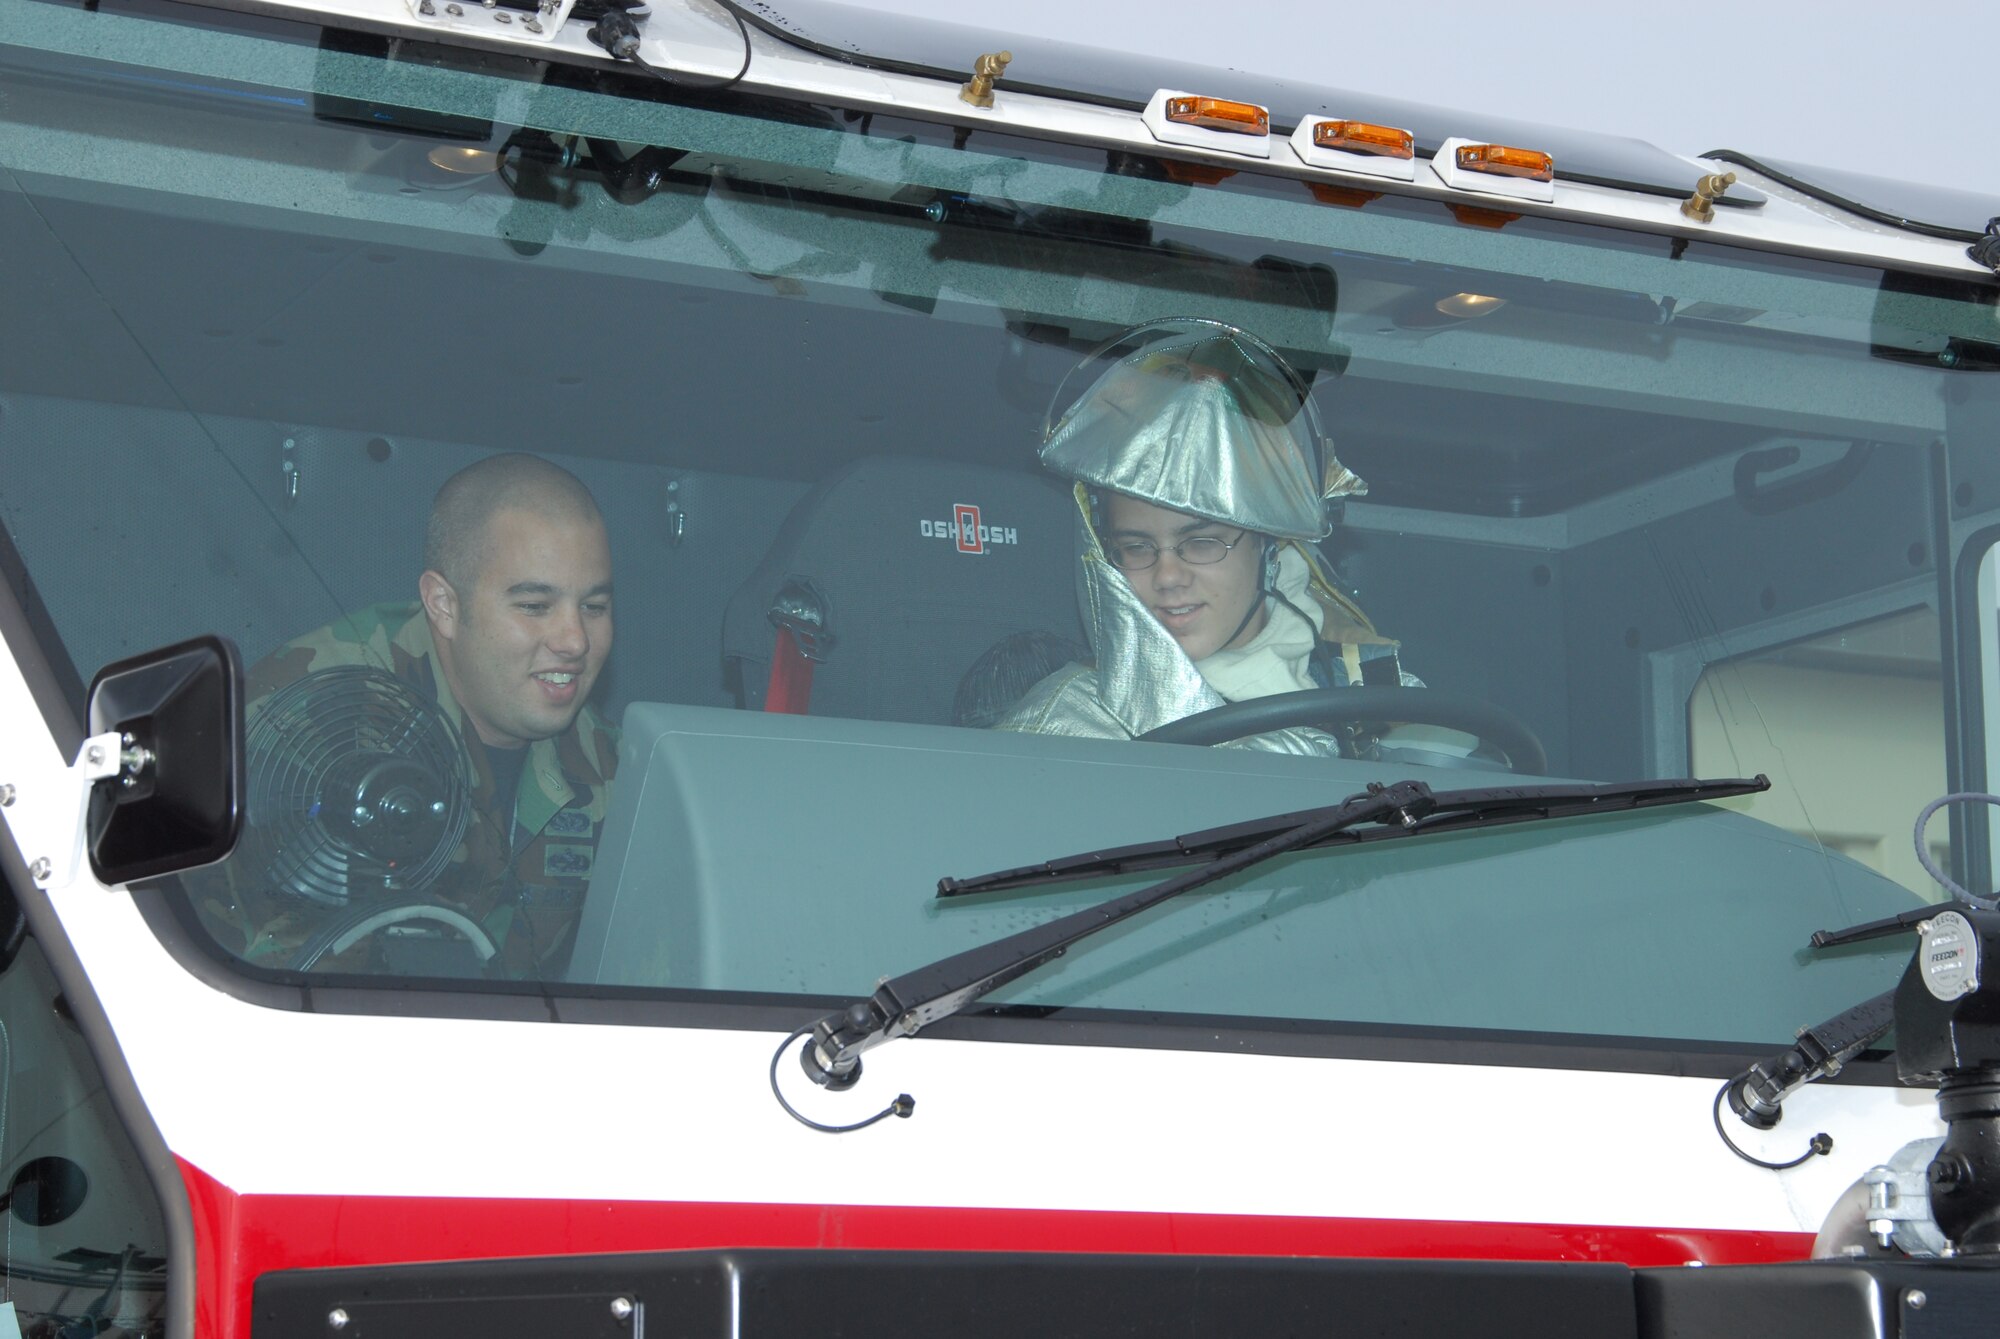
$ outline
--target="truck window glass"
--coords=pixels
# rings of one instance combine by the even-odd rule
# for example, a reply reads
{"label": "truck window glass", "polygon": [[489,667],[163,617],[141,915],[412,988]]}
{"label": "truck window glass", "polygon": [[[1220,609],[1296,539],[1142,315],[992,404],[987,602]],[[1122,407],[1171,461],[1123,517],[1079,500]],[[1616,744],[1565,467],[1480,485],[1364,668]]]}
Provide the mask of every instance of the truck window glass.
{"label": "truck window glass", "polygon": [[[235,638],[250,669],[251,829],[231,862],[174,884],[179,914],[233,972],[355,986],[833,997],[1128,886],[1139,876],[939,902],[936,881],[1333,801],[1380,780],[1492,786],[1529,772],[1587,782],[1767,771],[1775,790],[1758,802],[1587,818],[1285,858],[1123,928],[993,997],[1034,1008],[1762,1043],[1891,984],[1907,952],[1896,943],[1807,958],[1811,931],[1895,914],[1937,894],[1894,849],[1911,808],[1944,788],[1949,718],[1939,696],[1939,498],[1966,527],[2000,499],[1963,488],[1943,390],[1972,381],[1994,325],[1989,295],[1869,268],[1541,218],[1469,216],[1422,197],[1359,200],[1256,174],[1195,181],[1174,161],[407,44],[340,41],[291,25],[164,28],[135,15],[8,0],[0,53],[0,308],[41,314],[0,324],[0,519],[79,679],[119,656],[207,631]],[[1264,548],[1255,527],[1118,532],[1151,562],[1086,561],[1125,505],[1038,461],[1047,421],[1109,387],[1099,343],[1169,317],[1224,326],[1290,423],[1308,391],[1330,445],[1307,506],[1341,469],[1326,538]],[[1194,662],[1254,626],[1313,623],[1289,669],[1312,687],[1396,691],[1391,708],[1330,707],[1215,747],[1130,742],[1125,727],[1176,693],[1213,706]],[[1212,645],[1196,638],[1241,562],[1279,589]],[[1197,358],[1189,382],[1251,374]]]}
{"label": "truck window glass", "polygon": [[[1693,768],[1701,774],[1768,773],[1775,783],[1772,791],[1730,803],[1900,882],[1918,896],[1939,901],[1945,895],[1914,855],[1910,820],[1945,789],[1945,763],[1939,724],[1943,717],[1936,614],[1928,608],[1888,616],[1711,665],[1703,673],[1688,707]],[[1933,859],[1949,867],[1948,825],[1940,818],[1928,826],[1927,843]]]}
{"label": "truck window glass", "polygon": [[162,1213],[139,1158],[108,1099],[101,1077],[37,944],[30,937],[0,970],[0,1163],[4,1252],[0,1259],[0,1308],[24,1334],[158,1334],[164,1302],[167,1238]]}

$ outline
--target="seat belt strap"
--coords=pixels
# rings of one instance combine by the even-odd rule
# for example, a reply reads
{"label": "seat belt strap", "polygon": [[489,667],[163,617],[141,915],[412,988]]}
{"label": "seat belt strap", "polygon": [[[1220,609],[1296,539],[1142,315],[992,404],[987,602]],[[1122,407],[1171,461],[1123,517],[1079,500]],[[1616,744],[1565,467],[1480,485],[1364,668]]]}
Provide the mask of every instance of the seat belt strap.
{"label": "seat belt strap", "polygon": [[835,640],[830,630],[829,604],[825,595],[810,579],[795,574],[785,578],[766,617],[777,630],[764,709],[771,713],[809,714],[815,663],[825,660]]}
{"label": "seat belt strap", "polygon": [[791,628],[780,624],[777,630],[770,673],[763,710],[773,713],[809,714],[814,668],[814,662],[805,656]]}

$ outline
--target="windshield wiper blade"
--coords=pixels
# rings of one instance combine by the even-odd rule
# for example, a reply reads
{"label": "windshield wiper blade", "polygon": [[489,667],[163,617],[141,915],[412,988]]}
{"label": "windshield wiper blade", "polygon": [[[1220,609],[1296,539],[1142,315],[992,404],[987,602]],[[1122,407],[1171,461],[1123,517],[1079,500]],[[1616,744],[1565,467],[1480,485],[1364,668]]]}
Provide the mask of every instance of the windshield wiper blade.
{"label": "windshield wiper blade", "polygon": [[[1410,824],[1337,829],[1309,845],[1349,844],[1595,813],[1605,813],[1729,797],[1769,790],[1769,779],[1761,774],[1753,779],[1682,779],[1466,789],[1432,794],[1433,810]],[[1096,876],[1139,872],[1219,859],[1330,811],[1315,809],[1271,816],[1155,841],[1078,854],[963,879],[941,878],[936,895],[947,898]]]}
{"label": "windshield wiper blade", "polygon": [[[1330,844],[1343,834],[1406,835],[1694,801],[1769,789],[1767,778],[1744,781],[1687,781],[1478,789],[1436,793],[1420,780],[1376,785],[1335,805],[1214,830],[1172,842],[1107,852],[1072,859],[1099,862],[1083,869],[1070,862],[1048,862],[1062,872],[1030,876],[1025,882],[1198,861],[1200,867],[882,981],[873,994],[815,1022],[799,1058],[813,1082],[843,1090],[859,1079],[861,1054],[889,1040],[913,1035],[1063,954],[1074,943],[1163,902],[1295,850]],[[1154,865],[1105,865],[1126,859],[1154,861]],[[958,880],[959,887],[1016,886]],[[1023,876],[1044,866],[983,877]]]}

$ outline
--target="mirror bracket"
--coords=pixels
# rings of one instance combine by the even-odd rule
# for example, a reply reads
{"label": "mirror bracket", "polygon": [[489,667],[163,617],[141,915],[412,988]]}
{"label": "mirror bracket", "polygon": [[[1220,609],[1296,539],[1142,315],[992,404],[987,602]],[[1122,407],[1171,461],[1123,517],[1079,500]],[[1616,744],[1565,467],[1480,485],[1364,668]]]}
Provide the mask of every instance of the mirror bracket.
{"label": "mirror bracket", "polygon": [[54,842],[55,853],[33,861],[30,871],[43,890],[52,891],[70,886],[84,863],[89,812],[93,791],[100,782],[112,782],[121,772],[122,733],[114,731],[93,736],[85,740],[69,766],[63,787],[72,798],[59,809],[70,817],[69,829]]}

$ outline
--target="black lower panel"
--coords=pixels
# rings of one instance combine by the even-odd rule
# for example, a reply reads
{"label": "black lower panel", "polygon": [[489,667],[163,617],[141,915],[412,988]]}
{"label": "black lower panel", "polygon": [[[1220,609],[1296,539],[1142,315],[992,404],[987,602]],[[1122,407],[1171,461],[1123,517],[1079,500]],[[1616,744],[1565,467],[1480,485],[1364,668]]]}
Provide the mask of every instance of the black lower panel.
{"label": "black lower panel", "polygon": [[1986,1257],[1959,1262],[1814,1262],[1784,1265],[1641,1271],[1635,1274],[1644,1339],[1706,1339],[1738,1335],[1762,1339],[1990,1339],[2000,1332],[2000,1260]]}
{"label": "black lower panel", "polygon": [[794,1335],[826,1339],[1058,1339],[1135,1336],[1356,1339],[1974,1339],[2000,1334],[2000,1262],[1806,1262],[1785,1265],[1635,1270],[1609,1263],[1481,1262],[806,1250],[641,1253],[271,1273],[256,1281],[254,1339],[413,1339],[462,1334],[488,1339],[546,1336],[580,1339],[757,1339]]}
{"label": "black lower panel", "polygon": [[1319,1337],[1637,1339],[1633,1273],[1621,1265],[1012,1254],[957,1252],[730,1251],[660,1253],[272,1273],[257,1280],[254,1339],[435,1339],[437,1335],[562,1336],[577,1339],[760,1339],[764,1336],[871,1339],[1055,1339],[1059,1336]]}

